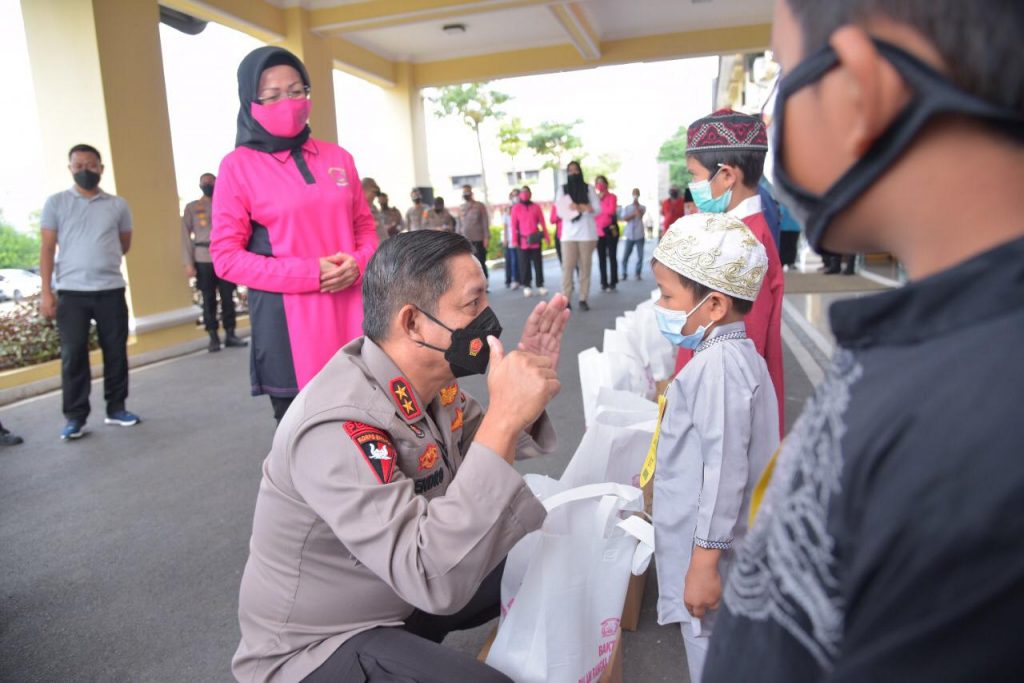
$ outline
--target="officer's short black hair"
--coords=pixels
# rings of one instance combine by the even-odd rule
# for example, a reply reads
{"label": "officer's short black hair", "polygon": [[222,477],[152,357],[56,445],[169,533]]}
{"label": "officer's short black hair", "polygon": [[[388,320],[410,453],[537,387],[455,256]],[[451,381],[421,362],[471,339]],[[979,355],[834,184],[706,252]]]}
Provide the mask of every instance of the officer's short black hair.
{"label": "officer's short black hair", "polygon": [[73,154],[77,152],[85,152],[94,154],[98,161],[102,162],[102,158],[99,151],[93,146],[84,143],[75,145],[69,150],[68,157],[69,162]]}
{"label": "officer's short black hair", "polygon": [[1018,0],[847,0],[785,0],[802,32],[804,54],[810,55],[823,47],[836,29],[844,25],[863,25],[872,18],[884,17],[913,28],[932,44],[942,58],[952,82],[965,91],[1024,115],[1024,62],[1021,58],[1020,36],[1024,25],[1024,2]]}
{"label": "officer's short black hair", "polygon": [[738,150],[711,150],[687,152],[687,156],[693,157],[713,175],[719,169],[719,164],[732,166],[739,169],[742,173],[744,186],[750,189],[756,189],[763,174],[763,169],[766,156],[766,151]]}
{"label": "officer's short black hair", "polygon": [[473,255],[472,245],[463,235],[443,231],[422,230],[397,234],[380,245],[366,269],[362,287],[364,317],[363,328],[365,336],[378,343],[386,339],[392,319],[404,305],[411,304],[431,314],[436,314],[438,301],[452,286],[452,278],[448,263],[451,258],[463,254]]}

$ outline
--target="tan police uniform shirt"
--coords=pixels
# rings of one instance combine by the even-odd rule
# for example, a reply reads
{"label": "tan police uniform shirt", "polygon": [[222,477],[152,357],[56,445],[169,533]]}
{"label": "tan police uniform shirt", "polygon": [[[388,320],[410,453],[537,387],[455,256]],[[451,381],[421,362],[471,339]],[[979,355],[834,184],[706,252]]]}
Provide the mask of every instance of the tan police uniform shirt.
{"label": "tan police uniform shirt", "polygon": [[405,218],[406,225],[409,231],[421,230],[425,228],[425,214],[428,209],[423,203],[413,206],[407,210]]}
{"label": "tan police uniform shirt", "polygon": [[447,209],[443,209],[440,213],[432,208],[426,212],[422,228],[454,232],[455,230],[455,219]]}
{"label": "tan police uniform shirt", "polygon": [[483,242],[489,238],[490,224],[489,213],[486,205],[476,200],[470,200],[462,204],[460,211],[460,231],[470,242]]}
{"label": "tan police uniform shirt", "polygon": [[[263,470],[254,517],[250,554],[241,582],[239,616],[242,638],[232,662],[234,676],[243,681],[298,681],[314,671],[350,636],[380,626],[399,626],[416,608],[433,614],[454,613],[471,599],[481,582],[525,534],[539,528],[546,513],[518,472],[498,454],[473,440],[483,416],[482,408],[454,382],[427,406],[384,351],[369,339],[359,338],[342,348],[299,394],[279,426]],[[545,414],[518,440],[517,458],[552,452],[556,442],[551,424]]]}
{"label": "tan police uniform shirt", "polygon": [[212,226],[212,199],[204,197],[186,204],[182,219],[182,240],[184,265],[191,266],[197,263],[213,263],[209,253],[210,237]]}

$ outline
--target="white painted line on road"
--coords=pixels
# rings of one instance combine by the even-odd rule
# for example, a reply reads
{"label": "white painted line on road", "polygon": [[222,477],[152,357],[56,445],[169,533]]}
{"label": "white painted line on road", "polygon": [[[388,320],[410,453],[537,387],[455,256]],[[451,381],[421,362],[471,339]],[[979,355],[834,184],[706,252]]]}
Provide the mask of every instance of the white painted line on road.
{"label": "white painted line on road", "polygon": [[885,286],[891,288],[897,288],[903,286],[899,281],[888,278],[865,269],[860,269],[857,274],[864,278]]}
{"label": "white painted line on road", "polygon": [[784,342],[790,349],[804,373],[808,378],[812,386],[816,388],[824,380],[824,372],[815,360],[799,340],[786,321],[783,321],[781,329],[782,337]]}
{"label": "white painted line on road", "polygon": [[783,298],[783,312],[797,324],[801,330],[817,347],[826,359],[831,359],[833,352],[833,344],[815,327],[804,317],[793,303]]}

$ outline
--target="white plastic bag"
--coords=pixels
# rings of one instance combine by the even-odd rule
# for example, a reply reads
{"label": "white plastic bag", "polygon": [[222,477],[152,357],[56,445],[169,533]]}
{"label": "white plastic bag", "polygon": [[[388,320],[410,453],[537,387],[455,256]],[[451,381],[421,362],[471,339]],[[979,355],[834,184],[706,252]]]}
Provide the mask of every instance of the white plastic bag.
{"label": "white plastic bag", "polygon": [[596,680],[609,663],[620,632],[619,624],[630,574],[642,574],[653,552],[654,538],[650,524],[636,515],[622,520],[621,514],[642,509],[642,490],[607,482],[575,488],[548,497],[544,502],[549,514],[534,544],[523,581],[488,653],[487,664],[509,675],[517,683],[576,683],[580,680]]}

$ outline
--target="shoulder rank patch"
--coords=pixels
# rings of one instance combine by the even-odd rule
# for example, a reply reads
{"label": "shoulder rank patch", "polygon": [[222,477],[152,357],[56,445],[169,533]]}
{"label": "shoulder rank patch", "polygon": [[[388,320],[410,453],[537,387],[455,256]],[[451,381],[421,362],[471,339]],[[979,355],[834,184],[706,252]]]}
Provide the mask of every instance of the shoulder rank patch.
{"label": "shoulder rank patch", "polygon": [[417,418],[421,415],[421,410],[410,385],[404,377],[398,377],[390,381],[390,389],[393,401],[406,419],[409,420]]}
{"label": "shoulder rank patch", "polygon": [[447,406],[453,404],[459,392],[459,388],[457,383],[453,383],[452,385],[442,388],[440,394],[442,406]]}
{"label": "shoulder rank patch", "polygon": [[463,422],[464,412],[462,408],[456,408],[455,415],[451,423],[450,431],[453,432],[463,427]]}
{"label": "shoulder rank patch", "polygon": [[437,444],[430,444],[419,458],[418,469],[420,471],[433,469],[437,463],[439,455],[439,450]]}
{"label": "shoulder rank patch", "polygon": [[379,428],[355,421],[345,421],[344,426],[345,431],[360,450],[366,461],[373,471],[381,484],[387,484],[391,482],[394,474],[396,465],[397,451],[389,436]]}

